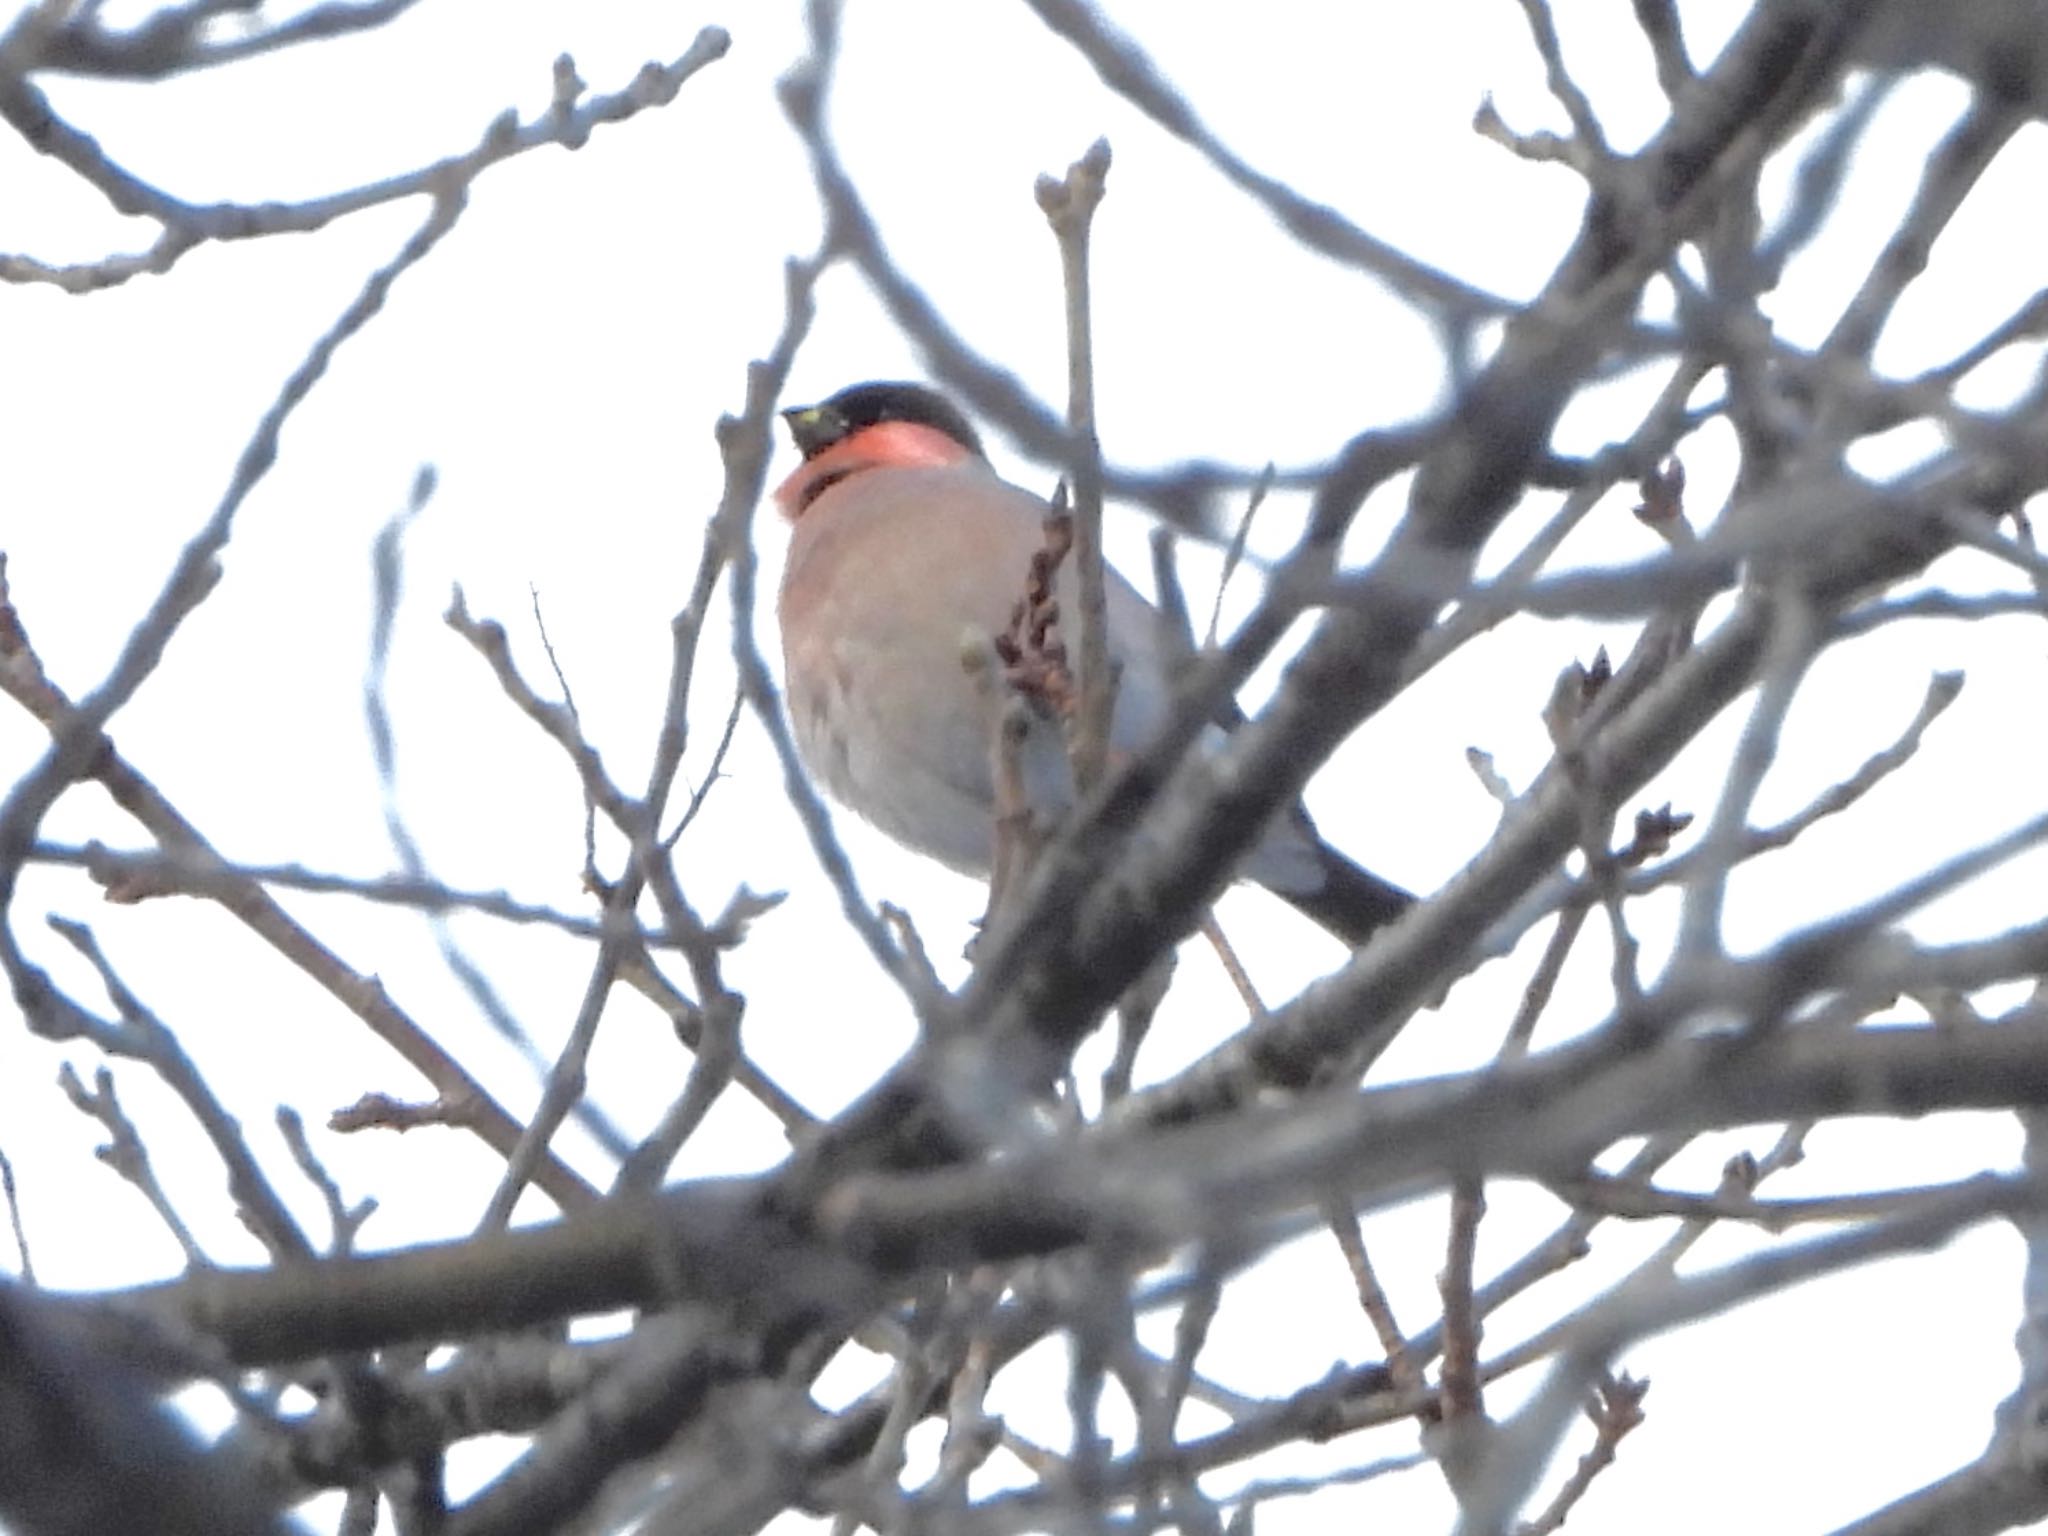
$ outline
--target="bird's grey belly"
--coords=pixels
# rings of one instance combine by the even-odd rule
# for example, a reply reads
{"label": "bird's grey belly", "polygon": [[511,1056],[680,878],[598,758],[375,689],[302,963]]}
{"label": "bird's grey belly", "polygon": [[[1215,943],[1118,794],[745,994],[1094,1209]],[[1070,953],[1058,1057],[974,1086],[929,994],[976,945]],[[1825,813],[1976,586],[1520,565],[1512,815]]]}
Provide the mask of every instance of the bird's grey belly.
{"label": "bird's grey belly", "polygon": [[[864,666],[857,649],[809,689],[792,692],[789,702],[796,742],[808,768],[830,794],[895,839],[968,875],[985,877],[991,866],[995,838],[993,774],[996,708],[993,694],[960,670],[956,680],[932,666],[918,687],[905,688],[901,677]],[[1057,724],[1036,719],[1018,758],[1029,803],[1040,813],[1054,812],[1071,801],[1071,781]]]}

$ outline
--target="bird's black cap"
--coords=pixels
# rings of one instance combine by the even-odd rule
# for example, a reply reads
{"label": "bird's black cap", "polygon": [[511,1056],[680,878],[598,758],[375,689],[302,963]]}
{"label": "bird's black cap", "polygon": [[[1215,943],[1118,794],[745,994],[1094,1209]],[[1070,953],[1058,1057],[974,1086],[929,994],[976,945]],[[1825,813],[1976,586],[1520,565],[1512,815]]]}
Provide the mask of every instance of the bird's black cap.
{"label": "bird's black cap", "polygon": [[869,382],[846,387],[818,405],[791,408],[782,412],[797,447],[808,460],[858,431],[881,423],[902,422],[931,426],[979,457],[986,457],[977,433],[964,415],[945,398],[925,385],[909,382]]}

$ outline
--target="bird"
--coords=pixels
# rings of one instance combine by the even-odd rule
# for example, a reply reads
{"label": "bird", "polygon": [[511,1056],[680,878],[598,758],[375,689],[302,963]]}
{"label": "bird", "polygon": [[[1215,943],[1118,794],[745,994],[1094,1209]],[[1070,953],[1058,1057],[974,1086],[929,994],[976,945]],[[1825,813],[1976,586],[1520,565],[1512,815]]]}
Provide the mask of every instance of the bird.
{"label": "bird", "polygon": [[[791,527],[778,604],[791,732],[808,771],[829,793],[899,843],[971,877],[988,878],[996,847],[994,737],[1001,692],[963,660],[963,644],[988,646],[1009,627],[1035,553],[1043,549],[1046,500],[999,477],[968,417],[937,391],[918,383],[877,381],[848,386],[822,402],[781,412],[802,461],[772,495]],[[1279,814],[1239,869],[1354,948],[1406,910],[1415,899],[1324,842],[1299,805]],[[1170,707],[1171,649],[1158,611],[1112,568],[1106,568],[1106,637],[1116,687],[1109,740],[1112,758],[1138,751],[1164,726]],[[1051,817],[1073,802],[1073,781],[1060,725],[1040,709],[1017,749],[1019,776],[1033,813]],[[1078,612],[1072,560],[1058,569],[1056,595],[1063,612]]]}

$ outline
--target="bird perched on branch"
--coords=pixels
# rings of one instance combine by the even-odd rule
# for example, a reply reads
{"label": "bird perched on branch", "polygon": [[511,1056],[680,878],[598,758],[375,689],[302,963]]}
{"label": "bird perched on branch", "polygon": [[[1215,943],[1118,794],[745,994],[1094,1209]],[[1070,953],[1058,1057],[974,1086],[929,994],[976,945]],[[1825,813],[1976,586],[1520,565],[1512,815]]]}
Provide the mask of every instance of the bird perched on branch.
{"label": "bird perched on branch", "polygon": [[[918,384],[867,382],[783,415],[804,460],[774,494],[793,527],[779,601],[790,713],[800,754],[827,790],[898,841],[968,875],[987,877],[996,846],[996,726],[1005,690],[962,646],[988,648],[1010,628],[1036,555],[1043,565],[1045,501],[997,477],[966,417],[941,395]],[[1326,845],[1298,806],[1278,816],[1241,870],[1353,946],[1406,909],[1414,899]],[[1133,753],[1163,726],[1170,704],[1169,645],[1160,616],[1115,570],[1108,570],[1106,632],[1116,688],[1111,727],[1111,753]],[[1072,803],[1073,782],[1060,726],[1043,707],[1015,750],[1019,780],[1032,812],[1050,817]],[[1070,563],[1057,571],[1057,599],[1067,614],[1078,613],[1075,576]]]}

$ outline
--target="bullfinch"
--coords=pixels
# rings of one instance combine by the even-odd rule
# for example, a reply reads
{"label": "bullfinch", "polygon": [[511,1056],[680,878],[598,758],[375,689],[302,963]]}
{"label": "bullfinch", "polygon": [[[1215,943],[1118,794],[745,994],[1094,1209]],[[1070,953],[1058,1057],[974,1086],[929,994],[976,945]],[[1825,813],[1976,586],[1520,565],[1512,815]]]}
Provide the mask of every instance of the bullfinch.
{"label": "bullfinch", "polygon": [[[789,711],[796,743],[810,771],[830,793],[899,842],[970,876],[987,877],[995,851],[994,735],[1002,691],[963,663],[963,644],[987,646],[1008,628],[1036,552],[1044,548],[1045,501],[996,475],[969,420],[943,396],[919,384],[881,382],[853,385],[817,405],[782,412],[803,461],[774,494],[792,528],[779,601]],[[1278,816],[1240,869],[1354,947],[1407,908],[1414,898],[1328,847],[1298,805]],[[1115,681],[1111,753],[1135,752],[1163,725],[1170,702],[1169,645],[1156,610],[1114,570],[1107,570],[1107,646]],[[1022,786],[1034,813],[1050,819],[1073,801],[1073,783],[1061,727],[1041,708],[1017,750]],[[1056,593],[1063,612],[1077,614],[1077,579],[1068,560],[1058,572]]]}

